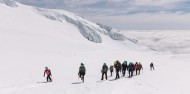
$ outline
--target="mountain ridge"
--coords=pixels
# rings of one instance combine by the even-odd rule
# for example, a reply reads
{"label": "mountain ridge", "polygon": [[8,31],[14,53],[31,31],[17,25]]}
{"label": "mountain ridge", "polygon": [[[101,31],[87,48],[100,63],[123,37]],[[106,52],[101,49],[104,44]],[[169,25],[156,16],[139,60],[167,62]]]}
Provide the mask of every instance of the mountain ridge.
{"label": "mountain ridge", "polygon": [[[67,22],[72,24],[78,28],[80,32],[87,40],[97,43],[102,43],[103,41],[101,36],[104,35],[109,36],[111,39],[119,41],[123,41],[129,39],[126,36],[118,32],[119,31],[108,26],[100,24],[101,23],[94,23],[87,20],[73,13],[63,10],[49,9],[39,8],[32,6],[36,11],[37,13],[47,18],[48,19],[60,22],[63,22],[63,20],[67,21]],[[20,4],[14,0],[0,0],[0,3],[15,8],[22,6],[24,4]],[[23,6],[27,6],[29,5],[25,5]]]}

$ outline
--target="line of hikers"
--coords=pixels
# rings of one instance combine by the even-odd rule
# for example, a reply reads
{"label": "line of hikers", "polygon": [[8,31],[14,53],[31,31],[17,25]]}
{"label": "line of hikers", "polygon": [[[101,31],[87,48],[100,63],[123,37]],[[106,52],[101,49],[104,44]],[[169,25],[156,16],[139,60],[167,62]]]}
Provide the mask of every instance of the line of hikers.
{"label": "line of hikers", "polygon": [[[118,60],[114,62],[114,66],[111,65],[109,69],[110,69],[110,73],[112,77],[112,75],[115,67],[116,74],[116,78],[114,79],[119,79],[120,77],[119,72],[121,72],[123,77],[125,76],[127,70],[128,70],[129,76],[129,78],[133,76],[133,71],[136,71],[136,75],[140,75],[141,68],[142,70],[143,68],[141,64],[141,63],[136,62],[134,65],[131,61],[128,65],[127,62],[128,61],[125,61],[121,64]],[[107,77],[108,65],[107,67],[106,63],[104,63],[102,69],[101,73],[102,71],[102,79],[101,80],[105,79],[104,78],[104,74],[107,81]]]}
{"label": "line of hikers", "polygon": [[[101,80],[104,80],[104,75],[106,80],[107,80],[107,73],[109,69],[110,71],[111,76],[110,74],[111,77],[113,75],[114,67],[116,72],[116,78],[114,79],[119,79],[120,77],[119,72],[121,72],[123,77],[125,76],[127,70],[128,72],[129,78],[133,77],[133,72],[136,71],[136,75],[140,75],[141,70],[143,70],[142,64],[140,62],[136,62],[135,64],[131,62],[128,65],[127,61],[125,61],[121,64],[118,60],[114,62],[114,65],[111,65],[108,69],[108,65],[107,67],[106,63],[104,63],[101,70],[102,76]],[[86,71],[86,69],[83,63],[82,62],[79,68],[78,76],[81,78],[82,82],[84,82],[84,78]],[[49,67],[45,67],[44,75],[44,77],[46,73],[47,77],[47,82],[52,82],[51,73],[50,69],[47,68]],[[150,65],[150,70],[154,70],[154,65],[152,62]]]}

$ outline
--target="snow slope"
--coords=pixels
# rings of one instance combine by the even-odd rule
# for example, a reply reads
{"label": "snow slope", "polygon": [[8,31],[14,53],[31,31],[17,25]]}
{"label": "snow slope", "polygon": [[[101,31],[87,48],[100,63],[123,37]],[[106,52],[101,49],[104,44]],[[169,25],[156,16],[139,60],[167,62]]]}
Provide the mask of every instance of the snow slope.
{"label": "snow slope", "polygon": [[[145,46],[140,46],[134,43],[134,40],[114,31],[105,29],[105,26],[95,24],[76,15],[62,10],[55,10],[41,9],[23,5],[17,3],[18,7],[11,7],[3,3],[0,6],[1,15],[0,16],[0,88],[0,94],[77,94],[123,94],[121,93],[138,94],[189,94],[188,85],[190,76],[184,75],[190,71],[186,67],[190,64],[178,60],[186,58],[184,55],[176,59],[174,54],[156,52],[149,49]],[[119,60],[122,62],[125,60],[132,62],[141,61],[144,67],[143,75],[137,76],[131,79],[123,78],[115,81],[100,81],[101,75],[100,71],[103,63],[105,62],[110,66],[115,60]],[[82,61],[88,70],[85,78],[85,83],[81,84],[77,75],[79,66]],[[45,81],[43,75],[44,67],[47,66],[51,69],[53,78],[53,83],[40,83]],[[154,61],[156,70],[152,72],[149,71],[149,63]],[[110,80],[114,79],[114,77],[107,78]],[[180,77],[179,73],[183,73]],[[179,65],[185,68],[178,67]]]}
{"label": "snow slope", "polygon": [[[133,38],[133,40],[136,40],[136,44],[141,45],[148,47],[153,50],[157,52],[159,52],[172,55],[168,62],[164,62],[166,63],[163,67],[162,65],[161,71],[156,71],[154,77],[148,78],[146,78],[149,85],[149,86],[155,88],[148,93],[153,94],[187,94],[190,92],[188,89],[188,84],[190,84],[190,81],[186,80],[190,78],[189,74],[188,76],[189,71],[188,68],[190,60],[190,51],[189,49],[190,45],[189,39],[190,41],[190,34],[189,30],[135,30],[131,31],[127,30],[128,31],[125,30],[121,32],[125,33],[123,34],[130,38]],[[153,80],[151,79],[156,80],[153,82],[149,82],[150,79]]]}

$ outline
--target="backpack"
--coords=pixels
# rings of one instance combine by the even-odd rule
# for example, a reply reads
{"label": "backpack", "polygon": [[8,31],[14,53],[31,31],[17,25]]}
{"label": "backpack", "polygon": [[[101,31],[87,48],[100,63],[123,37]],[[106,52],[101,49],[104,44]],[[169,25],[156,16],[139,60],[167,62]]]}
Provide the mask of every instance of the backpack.
{"label": "backpack", "polygon": [[133,71],[135,70],[135,65],[132,63],[129,64],[129,69]]}
{"label": "backpack", "polygon": [[110,70],[114,70],[113,65],[112,67],[111,65]]}
{"label": "backpack", "polygon": [[118,61],[116,65],[116,69],[122,70],[121,69],[121,63],[119,62]]}
{"label": "backpack", "polygon": [[107,72],[108,68],[108,66],[107,65],[103,65],[102,70],[103,72]]}
{"label": "backpack", "polygon": [[153,63],[152,64],[151,62],[150,67],[153,67]]}
{"label": "backpack", "polygon": [[46,72],[45,73],[48,75],[52,74],[51,73],[49,69],[48,69],[44,71]]}
{"label": "backpack", "polygon": [[84,66],[80,66],[79,71],[80,72],[84,72],[84,74],[86,70]]}
{"label": "backpack", "polygon": [[141,70],[142,66],[141,64],[138,64],[138,70]]}
{"label": "backpack", "polygon": [[114,67],[115,69],[117,65],[117,61],[115,61],[114,63]]}
{"label": "backpack", "polygon": [[137,64],[134,65],[136,70],[138,69],[139,64],[135,63]]}

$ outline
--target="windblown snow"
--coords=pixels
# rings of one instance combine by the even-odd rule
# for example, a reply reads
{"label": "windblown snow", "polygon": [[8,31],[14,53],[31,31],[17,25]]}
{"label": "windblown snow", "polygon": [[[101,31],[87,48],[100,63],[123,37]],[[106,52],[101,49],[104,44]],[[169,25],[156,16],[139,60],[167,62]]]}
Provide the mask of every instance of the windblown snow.
{"label": "windblown snow", "polygon": [[[155,45],[153,50],[152,46],[146,46],[150,43],[139,45],[143,36],[138,36],[137,33],[130,37],[131,34],[123,34],[112,28],[104,25],[91,22],[75,14],[62,10],[36,8],[20,4],[12,0],[0,0],[0,78],[0,94],[122,94],[126,93],[133,94],[189,94],[190,92],[188,86],[190,83],[189,78],[190,80],[188,65],[189,67],[189,54],[179,54],[164,52],[166,50],[158,51],[155,46],[161,48],[165,46]],[[119,80],[111,81],[115,77],[109,77],[107,81],[100,81],[101,77],[101,68],[103,63],[106,63],[111,66],[115,60],[133,62],[141,62],[143,65],[143,73],[139,76],[135,76],[132,78],[123,77]],[[48,66],[52,70],[53,83],[40,83],[47,80],[43,77],[44,67]],[[82,82],[78,78],[78,70],[80,63],[84,63],[87,70],[85,77],[85,83],[79,83]],[[156,71],[150,71],[149,66],[150,62],[154,62]],[[145,35],[152,40],[156,37],[150,37],[155,34],[151,32]],[[178,48],[177,52],[184,52],[188,51],[182,47],[182,51]],[[188,40],[181,35],[181,39]],[[174,42],[179,39],[173,40],[169,40]],[[188,36],[188,31],[184,35]],[[178,34],[174,37],[177,38]],[[187,44],[182,46],[189,45]]]}

